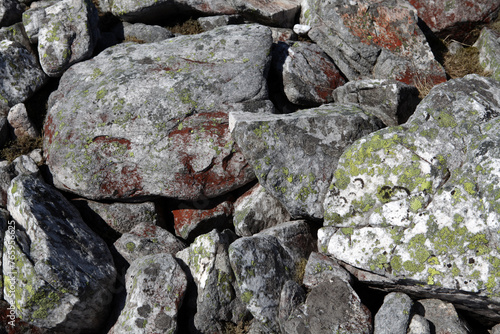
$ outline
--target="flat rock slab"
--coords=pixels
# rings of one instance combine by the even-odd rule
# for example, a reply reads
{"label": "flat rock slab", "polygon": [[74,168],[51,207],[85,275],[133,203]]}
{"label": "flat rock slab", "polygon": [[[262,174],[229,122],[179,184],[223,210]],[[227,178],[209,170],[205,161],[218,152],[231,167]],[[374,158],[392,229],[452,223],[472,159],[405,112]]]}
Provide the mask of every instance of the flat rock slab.
{"label": "flat rock slab", "polygon": [[244,111],[273,110],[267,98],[266,73],[270,59],[271,33],[268,28],[258,25],[224,26],[200,35],[178,37],[161,42],[141,45],[126,43],[107,49],[93,59],[71,67],[61,79],[59,89],[51,95],[45,126],[44,152],[56,186],[91,199],[119,199],[155,195],[191,200],[215,197],[237,188],[254,179],[254,175],[228,132],[228,111]]}
{"label": "flat rock slab", "polygon": [[341,105],[331,104],[315,108],[284,115],[272,115],[241,113],[231,113],[231,121],[232,135],[253,168],[260,183],[268,193],[280,201],[294,219],[304,217],[319,219],[323,217],[322,203],[338,160],[344,149],[355,140],[381,128],[384,124],[376,118],[368,115],[355,105]]}

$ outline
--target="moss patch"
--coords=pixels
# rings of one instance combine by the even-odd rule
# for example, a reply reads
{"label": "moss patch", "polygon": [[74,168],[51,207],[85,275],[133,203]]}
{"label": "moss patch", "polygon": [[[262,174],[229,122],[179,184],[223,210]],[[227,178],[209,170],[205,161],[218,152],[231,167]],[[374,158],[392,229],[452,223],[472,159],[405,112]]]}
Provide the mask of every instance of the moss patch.
{"label": "moss patch", "polygon": [[197,20],[190,18],[190,19],[182,23],[180,23],[170,27],[169,26],[165,27],[172,32],[176,34],[191,35],[198,34],[204,32],[204,31],[201,27],[201,26]]}
{"label": "moss patch", "polygon": [[28,154],[35,149],[42,148],[43,139],[40,137],[35,138],[27,136],[22,136],[11,142],[3,149],[1,150],[0,154],[2,158],[7,160],[11,162],[19,156]]}

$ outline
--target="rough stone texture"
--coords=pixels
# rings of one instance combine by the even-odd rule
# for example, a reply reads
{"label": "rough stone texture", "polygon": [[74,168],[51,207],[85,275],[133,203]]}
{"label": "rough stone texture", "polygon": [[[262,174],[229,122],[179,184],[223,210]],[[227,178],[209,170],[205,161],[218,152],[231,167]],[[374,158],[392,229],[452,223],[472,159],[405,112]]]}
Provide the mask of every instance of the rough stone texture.
{"label": "rough stone texture", "polygon": [[279,310],[279,322],[281,327],[282,333],[286,333],[283,327],[283,325],[289,318],[292,314],[294,310],[300,306],[300,304],[304,303],[306,299],[306,293],[300,285],[296,282],[292,280],[288,280],[283,286],[280,297]]}
{"label": "rough stone texture", "polygon": [[408,0],[416,9],[420,18],[427,24],[435,34],[441,38],[449,38],[461,41],[467,41],[472,29],[479,24],[489,23],[497,15],[500,8],[500,3],[495,0],[476,0],[472,1],[466,0],[456,0],[452,1],[440,0],[431,1],[421,0]]}
{"label": "rough stone texture", "polygon": [[407,334],[431,334],[430,325],[427,319],[417,314],[415,314],[412,318],[412,319],[408,328]]}
{"label": "rough stone texture", "polygon": [[0,63],[5,65],[0,68],[0,97],[1,103],[10,106],[23,102],[45,84],[47,78],[37,61],[35,56],[19,43],[7,40],[0,41]]}
{"label": "rough stone texture", "polygon": [[62,195],[35,176],[19,175],[12,181],[8,196],[8,209],[18,226],[19,233],[24,233],[24,238],[17,238],[18,243],[11,245],[5,244],[10,257],[15,258],[12,266],[4,252],[3,269],[5,289],[15,291],[14,298],[9,294],[5,295],[6,300],[15,307],[16,311],[24,320],[37,326],[57,331],[70,332],[79,330],[83,333],[95,333],[106,318],[116,276],[116,272],[111,255],[105,243],[87,227],[76,210]]}
{"label": "rough stone texture", "polygon": [[323,282],[332,280],[334,277],[339,278],[348,283],[352,283],[352,275],[339,265],[337,261],[323,254],[312,252],[309,257],[305,270],[303,281],[304,286],[311,289]]}
{"label": "rough stone texture", "polygon": [[423,33],[417,25],[417,19],[416,10],[404,0],[390,0],[375,2],[368,0],[363,0],[352,2],[345,0],[307,0],[302,3],[300,22],[311,26],[308,36],[320,46],[332,59],[346,77],[351,80],[373,76],[376,78],[393,79],[409,84],[414,84],[419,81],[434,84],[446,81],[445,71],[435,59]]}
{"label": "rough stone texture", "polygon": [[46,9],[60,1],[58,0],[48,0],[46,1],[37,1],[26,11],[22,15],[22,22],[25,30],[30,42],[34,44],[38,42],[38,35],[40,30],[43,26],[49,22],[50,18],[47,14]]}
{"label": "rough stone texture", "polygon": [[418,89],[416,88],[394,80],[368,79],[349,82],[342,86],[334,90],[332,96],[334,101],[340,103],[354,103],[362,105],[363,108],[379,118],[388,126],[394,126],[400,124],[405,123],[414,112],[419,102],[420,102]]}
{"label": "rough stone texture", "polygon": [[449,333],[460,334],[465,334],[469,333],[466,326],[459,317],[453,305],[437,299],[425,299],[418,301],[417,306],[423,308],[423,316],[432,324],[436,334],[445,334]]}
{"label": "rough stone texture", "polygon": [[[495,321],[499,318],[499,265],[500,261],[498,228],[500,209],[497,199],[499,192],[499,165],[500,153],[497,148],[500,110],[500,82],[475,75],[471,75],[436,86],[419,105],[416,111],[406,124],[381,130],[355,142],[341,157],[325,202],[325,227],[318,232],[319,249],[355,267],[378,274],[384,286],[398,285],[404,292],[407,288],[414,293],[433,293],[438,298],[459,303],[465,309]],[[404,280],[411,280],[411,286],[405,287]]]}
{"label": "rough stone texture", "polygon": [[270,195],[276,198],[282,203],[293,218],[307,217],[318,219],[323,217],[322,203],[338,160],[344,149],[355,140],[382,127],[382,123],[378,119],[367,115],[359,108],[353,105],[331,104],[286,115],[273,115],[240,113],[231,113],[230,125],[233,137],[240,147],[245,157],[253,168],[260,183]]}
{"label": "rough stone texture", "polygon": [[372,333],[371,315],[369,310],[362,304],[357,294],[348,283],[339,278],[335,277],[329,281],[321,283],[312,289],[307,296],[305,303],[299,306],[292,314],[287,321],[282,324],[284,332],[288,334],[311,333],[317,334],[344,333],[352,333],[367,334]]}
{"label": "rough stone texture", "polygon": [[117,25],[113,30],[118,40],[126,40],[139,41],[145,43],[159,42],[164,40],[170,38],[174,37],[174,34],[167,29],[163,27],[155,25],[147,25],[140,23],[132,24],[124,22]]}
{"label": "rough stone texture", "polygon": [[292,29],[286,28],[277,28],[271,27],[272,34],[273,40],[274,43],[283,42],[297,39],[297,35],[294,33]]}
{"label": "rough stone texture", "polygon": [[217,16],[201,17],[197,19],[197,20],[204,31],[208,31],[216,28],[228,25],[239,24],[243,23],[243,18],[238,15],[215,15]]}
{"label": "rough stone texture", "polygon": [[8,40],[20,43],[29,51],[32,52],[33,50],[31,46],[30,41],[27,35],[23,25],[20,21],[8,27],[0,28],[0,40]]}
{"label": "rough stone texture", "polygon": [[185,250],[177,253],[177,257],[181,259],[188,266],[197,288],[198,293],[197,302],[197,312],[194,318],[195,328],[203,333],[214,333],[219,332],[224,322],[232,322],[236,324],[244,317],[247,312],[245,306],[241,300],[239,290],[235,289],[236,281],[229,261],[228,248],[231,243],[235,240],[236,236],[228,230],[221,233],[215,230],[211,232],[197,237],[193,243]]}
{"label": "rough stone texture", "polygon": [[0,326],[2,334],[64,334],[60,332],[55,332],[51,330],[47,329],[43,329],[32,325],[24,321],[18,317],[11,314],[11,306],[4,300],[0,300]]}
{"label": "rough stone texture", "polygon": [[493,334],[500,334],[500,324],[495,325],[491,330],[490,333]]}
{"label": "rough stone texture", "polygon": [[336,88],[343,85],[346,81],[328,55],[322,51],[320,47],[314,44],[303,42],[296,42],[290,45],[280,42],[274,51],[273,66],[276,72],[280,74],[285,94],[290,102],[304,106],[316,106],[327,103],[332,102],[332,91]]}
{"label": "rough stone texture", "polygon": [[0,0],[0,26],[3,27],[8,26],[20,21],[23,9],[19,2],[15,0]]}
{"label": "rough stone texture", "polygon": [[187,200],[195,200],[216,197],[239,187],[254,179],[253,172],[232,140],[227,127],[228,112],[236,110],[251,111],[269,109],[271,104],[267,101],[266,71],[270,56],[271,38],[269,29],[259,25],[244,25],[223,27],[198,35],[178,37],[161,42],[140,45],[127,43],[105,50],[91,60],[72,66],[61,79],[59,89],[51,95],[45,126],[44,152],[56,186],[92,199],[114,199],[158,195]]}
{"label": "rough stone texture", "polygon": [[300,9],[301,0],[286,0],[272,1],[250,0],[230,0],[238,11],[251,19],[255,19],[269,25],[287,28],[292,28],[295,22],[295,19]]}
{"label": "rough stone texture", "polygon": [[485,71],[491,72],[491,76],[500,82],[500,33],[491,29],[487,28],[483,28],[480,35],[478,39],[474,45],[479,49],[479,58],[481,66],[485,69]]}
{"label": "rough stone texture", "polygon": [[277,199],[273,197],[259,184],[257,184],[241,196],[234,204],[233,222],[236,234],[240,236],[250,236],[270,227],[286,222],[290,220],[290,215]]}
{"label": "rough stone texture", "polygon": [[374,323],[374,334],[406,333],[410,322],[413,303],[412,299],[404,293],[393,292],[385,296],[384,301],[382,305],[375,316]]}
{"label": "rough stone texture", "polygon": [[162,253],[174,254],[185,248],[185,245],[169,232],[155,225],[147,223],[141,223],[136,226],[128,233],[124,233],[114,244],[117,251],[124,257],[126,261],[130,263],[140,257],[150,255]]}
{"label": "rough stone texture", "polygon": [[174,217],[174,227],[176,235],[186,240],[191,240],[201,234],[206,233],[215,228],[221,229],[230,226],[233,210],[233,203],[230,201],[224,201],[210,208],[204,209],[194,209],[190,208],[173,210],[172,213]]}
{"label": "rough stone texture", "polygon": [[247,309],[252,313],[255,322],[267,332],[279,332],[279,325],[278,320],[280,296],[282,288],[285,282],[293,278],[295,269],[293,261],[288,252],[283,248],[275,237],[266,235],[258,235],[250,237],[242,237],[231,244],[229,248],[229,255],[231,266],[234,272],[242,301],[246,304]]}
{"label": "rough stone texture", "polygon": [[75,63],[86,59],[90,57],[99,37],[99,30],[97,26],[98,20],[98,16],[97,11],[93,3],[89,0],[63,0],[45,9],[47,22],[40,27],[38,34],[38,50],[40,62],[42,68],[46,74],[52,77],[58,77],[62,75],[66,69]]}
{"label": "rough stone texture", "polygon": [[7,120],[14,130],[15,137],[21,137],[25,136],[32,137],[38,137],[39,133],[36,129],[34,125],[29,118],[27,112],[25,105],[21,103],[15,105],[11,108],[7,117]]}
{"label": "rough stone texture", "polygon": [[187,285],[187,277],[173,256],[169,254],[156,254],[139,258],[132,263],[126,274],[126,283],[127,297],[124,309],[110,333],[118,334],[125,333],[135,334],[140,333],[176,333],[178,312],[182,304]]}

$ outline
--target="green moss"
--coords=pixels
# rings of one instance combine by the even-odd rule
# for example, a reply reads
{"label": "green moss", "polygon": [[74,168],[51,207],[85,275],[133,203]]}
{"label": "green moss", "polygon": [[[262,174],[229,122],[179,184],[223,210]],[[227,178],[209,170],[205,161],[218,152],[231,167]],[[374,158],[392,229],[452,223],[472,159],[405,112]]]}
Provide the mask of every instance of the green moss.
{"label": "green moss", "polygon": [[253,296],[253,292],[247,290],[241,295],[241,299],[243,303],[248,304]]}
{"label": "green moss", "polygon": [[403,266],[402,265],[402,260],[400,256],[396,255],[392,257],[390,263],[392,269],[397,272],[401,270]]}
{"label": "green moss", "polygon": [[129,252],[133,252],[134,251],[136,247],[134,243],[132,242],[128,242],[126,245],[126,247]]}
{"label": "green moss", "polygon": [[341,231],[343,234],[348,236],[353,235],[354,231],[354,229],[352,228],[341,228]]}

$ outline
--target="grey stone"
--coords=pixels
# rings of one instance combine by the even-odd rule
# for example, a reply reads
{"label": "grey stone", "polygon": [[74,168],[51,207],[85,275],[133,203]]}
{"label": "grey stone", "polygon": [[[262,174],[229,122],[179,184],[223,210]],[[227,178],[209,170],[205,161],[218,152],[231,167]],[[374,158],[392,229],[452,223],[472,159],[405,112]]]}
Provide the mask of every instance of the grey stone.
{"label": "grey stone", "polygon": [[30,42],[23,25],[20,21],[8,27],[0,28],[0,40],[8,40],[19,43],[25,47],[28,51],[33,52]]}
{"label": "grey stone", "polygon": [[118,40],[134,40],[139,41],[143,43],[150,43],[163,41],[163,40],[174,37],[174,34],[167,29],[163,27],[156,25],[148,25],[140,23],[131,24],[124,22],[125,23],[118,24],[113,30],[115,33]]}
{"label": "grey stone", "polygon": [[421,316],[417,314],[414,314],[412,318],[410,324],[408,328],[407,334],[431,334],[430,324],[429,324],[428,320]]}
{"label": "grey stone", "polygon": [[60,0],[47,0],[43,1],[37,1],[27,10],[23,13],[22,18],[22,22],[25,30],[30,42],[34,44],[38,42],[38,35],[40,30],[44,25],[48,23],[50,18],[47,14],[46,9],[51,6],[57,3]]}
{"label": "grey stone", "polygon": [[197,19],[201,27],[204,31],[208,31],[214,29],[218,27],[235,24],[239,24],[243,23],[243,18],[238,15],[217,15],[215,16],[201,17]]}
{"label": "grey stone", "polygon": [[349,272],[339,265],[337,261],[323,254],[312,252],[309,257],[305,269],[304,277],[302,282],[306,288],[311,289],[323,282],[327,282],[333,280],[333,278],[339,278],[350,284],[353,282],[352,277]]}
{"label": "grey stone", "polygon": [[38,137],[40,133],[36,129],[34,125],[29,118],[25,105],[21,103],[15,105],[11,108],[7,117],[7,120],[14,130],[15,137],[22,137],[26,136],[31,137]]}
{"label": "grey stone", "polygon": [[464,46],[459,42],[453,40],[453,41],[450,42],[448,46],[448,50],[449,54],[453,55],[457,54],[460,50],[464,49]]}
{"label": "grey stone", "polygon": [[449,333],[460,334],[465,334],[469,333],[466,325],[459,317],[454,307],[451,303],[447,303],[437,299],[425,299],[418,301],[418,305],[424,308],[422,316],[424,316],[433,326],[436,334],[445,334]]}
{"label": "grey stone", "polygon": [[300,306],[300,304],[304,303],[306,299],[306,293],[302,287],[296,282],[292,280],[288,280],[283,286],[280,297],[279,310],[279,322],[282,327],[281,328],[282,332],[285,333],[287,332],[283,329],[283,325],[289,318],[292,314],[294,310]]}
{"label": "grey stone", "polygon": [[481,33],[478,39],[474,45],[479,49],[479,60],[481,65],[486,71],[491,72],[491,76],[496,79],[500,81],[500,58],[499,54],[500,50],[500,33],[494,30],[485,27],[481,31]]}
{"label": "grey stone", "polygon": [[265,1],[253,0],[231,0],[238,12],[253,20],[263,21],[267,25],[283,27],[284,28],[292,28],[295,23],[295,19],[300,10],[301,0],[295,0]]}
{"label": "grey stone", "polygon": [[384,301],[382,305],[375,316],[374,323],[374,334],[406,333],[410,322],[413,303],[412,299],[404,293],[393,292],[385,296]]}
{"label": "grey stone", "polygon": [[320,219],[324,216],[322,203],[338,160],[344,149],[355,140],[382,127],[382,123],[374,117],[366,115],[363,110],[353,105],[329,104],[317,108],[299,111],[292,114],[282,115],[231,113],[229,122],[233,137],[254,170],[259,182],[268,193],[280,201],[294,219],[305,217]]}
{"label": "grey stone", "polygon": [[9,26],[15,23],[20,21],[23,10],[23,8],[18,1],[14,0],[0,0],[0,26],[2,27]]}
{"label": "grey stone", "polygon": [[311,26],[307,25],[299,24],[295,24],[293,28],[293,31],[298,35],[307,35],[311,28]]}
{"label": "grey stone", "polygon": [[297,36],[292,29],[286,28],[279,28],[271,27],[272,35],[274,44],[275,43],[289,41],[293,40],[297,40]]}
{"label": "grey stone", "polygon": [[495,325],[490,331],[490,334],[499,334],[500,332],[500,324]]}

